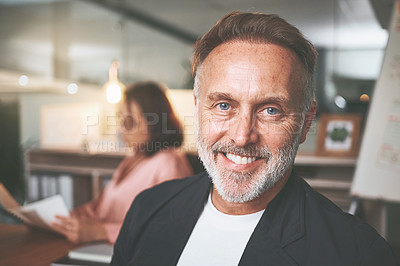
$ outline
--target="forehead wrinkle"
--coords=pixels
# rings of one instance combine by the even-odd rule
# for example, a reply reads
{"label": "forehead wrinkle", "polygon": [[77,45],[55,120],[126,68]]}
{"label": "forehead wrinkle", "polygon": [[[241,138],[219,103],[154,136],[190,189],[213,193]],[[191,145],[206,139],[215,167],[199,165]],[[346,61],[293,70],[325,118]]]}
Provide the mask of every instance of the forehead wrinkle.
{"label": "forehead wrinkle", "polygon": [[259,86],[260,86],[259,81],[263,80],[260,68],[252,64],[249,64],[250,61],[244,60],[242,61],[237,61],[234,65],[228,66],[227,72],[225,74],[228,78],[234,81],[238,82],[234,87],[238,88],[242,91],[246,91],[246,97],[249,98],[254,94],[256,94]]}
{"label": "forehead wrinkle", "polygon": [[[232,91],[230,92],[223,92],[219,91],[210,93],[206,98],[211,101],[223,98],[226,99],[234,99],[235,97],[234,93],[238,88],[238,91],[247,92],[245,97],[241,96],[241,100],[248,100],[253,99],[252,101],[257,104],[267,102],[277,102],[281,103],[288,102],[287,96],[281,93],[277,94],[273,93],[273,95],[269,92],[265,94],[260,94],[259,89],[260,85],[262,90],[263,84],[268,84],[268,87],[274,89],[272,90],[278,92],[281,85],[279,84],[278,79],[279,74],[274,76],[273,80],[267,79],[261,75],[249,75],[240,70],[249,69],[253,69],[253,73],[257,72],[261,74],[261,70],[257,67],[244,67],[230,66],[228,72],[231,73],[226,75],[230,80],[239,81],[236,85],[232,86],[232,84],[224,84],[225,89]],[[215,84],[214,89],[221,89],[221,84]],[[210,72],[211,75],[215,74],[215,72],[211,71]]]}
{"label": "forehead wrinkle", "polygon": [[[252,65],[249,66],[249,62],[245,61],[241,62],[240,61],[235,64],[236,65],[229,66],[229,67],[227,71],[228,76],[229,74],[233,75],[238,79],[243,80],[241,79],[255,80],[255,81],[259,80],[260,73],[260,69],[256,66]],[[252,75],[248,75],[248,73],[252,73]]]}
{"label": "forehead wrinkle", "polygon": [[249,45],[246,41],[245,42],[229,43],[223,44],[214,49],[201,65],[201,76],[202,82],[208,83],[208,87],[214,90],[217,88],[227,92],[242,91],[241,101],[244,97],[253,102],[260,102],[260,98],[268,98],[264,91],[272,97],[276,96],[286,98],[286,101],[292,106],[301,104],[303,91],[302,86],[304,82],[302,77],[304,70],[300,64],[299,60],[292,51],[278,45],[266,44]]}

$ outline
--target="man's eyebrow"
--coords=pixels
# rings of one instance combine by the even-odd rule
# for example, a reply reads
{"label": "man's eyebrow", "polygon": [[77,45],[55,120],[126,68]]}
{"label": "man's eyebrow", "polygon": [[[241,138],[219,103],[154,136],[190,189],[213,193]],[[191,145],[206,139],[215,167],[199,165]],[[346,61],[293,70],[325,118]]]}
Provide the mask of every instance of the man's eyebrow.
{"label": "man's eyebrow", "polygon": [[214,101],[222,99],[231,99],[233,98],[231,94],[230,93],[214,92],[207,95],[207,99],[210,101]]}
{"label": "man's eyebrow", "polygon": [[260,98],[260,102],[261,104],[266,103],[285,103],[289,102],[289,99],[285,98],[287,97],[274,96],[270,96],[272,97],[268,97],[261,99]]}
{"label": "man's eyebrow", "polygon": [[[286,97],[278,96],[269,96],[271,97],[267,97],[260,99],[259,99],[258,103],[255,104],[260,105],[271,103],[275,103],[282,104],[290,102],[288,101],[290,100]],[[207,100],[211,101],[215,101],[223,99],[227,100],[231,100],[234,99],[233,95],[229,93],[219,92],[214,92],[207,95]]]}

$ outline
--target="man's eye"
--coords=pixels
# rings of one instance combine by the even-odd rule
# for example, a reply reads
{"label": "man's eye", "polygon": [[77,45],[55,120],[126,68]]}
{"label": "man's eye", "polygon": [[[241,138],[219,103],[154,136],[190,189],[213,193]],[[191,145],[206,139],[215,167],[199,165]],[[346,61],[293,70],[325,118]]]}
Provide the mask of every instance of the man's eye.
{"label": "man's eye", "polygon": [[266,108],[266,112],[270,115],[275,115],[279,114],[279,111],[275,108],[271,107],[267,107],[269,108]]}
{"label": "man's eye", "polygon": [[218,103],[218,107],[222,110],[225,111],[229,109],[230,107],[231,106],[227,103],[221,103],[219,105]]}

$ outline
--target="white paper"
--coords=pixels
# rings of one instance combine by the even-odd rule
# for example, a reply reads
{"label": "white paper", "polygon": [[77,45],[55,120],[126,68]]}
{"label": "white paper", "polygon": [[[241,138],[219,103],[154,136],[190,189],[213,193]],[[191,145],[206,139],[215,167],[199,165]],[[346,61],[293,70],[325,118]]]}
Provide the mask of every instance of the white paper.
{"label": "white paper", "polygon": [[51,225],[54,220],[55,222],[55,215],[69,216],[69,212],[63,199],[61,195],[57,195],[32,203],[22,206],[15,208],[9,209],[13,214],[20,218],[29,225],[49,230],[53,230]]}

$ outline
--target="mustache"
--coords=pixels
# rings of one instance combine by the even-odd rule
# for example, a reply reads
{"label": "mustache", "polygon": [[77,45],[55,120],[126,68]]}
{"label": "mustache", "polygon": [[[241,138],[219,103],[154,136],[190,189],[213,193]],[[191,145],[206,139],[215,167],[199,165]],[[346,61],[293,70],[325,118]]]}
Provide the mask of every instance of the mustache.
{"label": "mustache", "polygon": [[260,146],[255,144],[251,144],[244,146],[237,146],[232,142],[226,142],[228,143],[221,142],[217,142],[211,146],[211,151],[215,154],[219,152],[224,153],[233,153],[242,156],[250,157],[271,158],[272,154],[270,150],[267,146]]}

